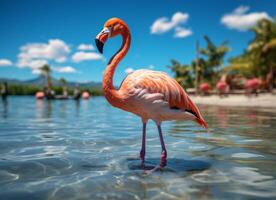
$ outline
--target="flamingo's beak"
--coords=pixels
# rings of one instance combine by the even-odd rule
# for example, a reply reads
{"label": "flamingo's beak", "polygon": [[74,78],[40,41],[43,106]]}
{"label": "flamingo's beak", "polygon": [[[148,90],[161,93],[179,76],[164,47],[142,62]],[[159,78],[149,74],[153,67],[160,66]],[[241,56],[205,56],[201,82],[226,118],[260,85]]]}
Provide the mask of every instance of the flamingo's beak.
{"label": "flamingo's beak", "polygon": [[104,43],[100,41],[100,40],[96,38],[95,41],[98,51],[102,54],[103,53],[103,49]]}
{"label": "flamingo's beak", "polygon": [[103,53],[103,50],[104,44],[110,35],[110,31],[106,26],[96,37],[95,41],[97,48],[100,53]]}

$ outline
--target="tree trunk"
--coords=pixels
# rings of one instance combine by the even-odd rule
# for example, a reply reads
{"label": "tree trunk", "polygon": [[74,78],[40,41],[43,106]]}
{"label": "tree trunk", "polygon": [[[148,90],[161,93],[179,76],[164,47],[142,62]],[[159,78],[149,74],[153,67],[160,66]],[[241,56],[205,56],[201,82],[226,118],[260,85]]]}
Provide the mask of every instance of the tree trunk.
{"label": "tree trunk", "polygon": [[197,42],[196,45],[196,63],[195,72],[196,70],[195,79],[195,83],[196,95],[200,94],[199,93],[199,80],[200,82],[199,72],[200,68],[199,63],[199,42]]}
{"label": "tree trunk", "polygon": [[269,89],[270,92],[273,93],[274,85],[274,77],[275,79],[274,74],[275,72],[274,67],[272,64],[270,67],[270,71],[267,78],[268,79]]}
{"label": "tree trunk", "polygon": [[51,89],[52,87],[51,77],[48,75],[47,76],[47,83],[48,89]]}

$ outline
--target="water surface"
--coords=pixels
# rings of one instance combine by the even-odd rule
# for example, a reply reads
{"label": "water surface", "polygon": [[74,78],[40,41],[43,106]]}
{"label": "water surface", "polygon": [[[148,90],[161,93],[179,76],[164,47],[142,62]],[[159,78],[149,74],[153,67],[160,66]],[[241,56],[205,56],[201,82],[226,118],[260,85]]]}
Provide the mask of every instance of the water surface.
{"label": "water surface", "polygon": [[[10,97],[7,102],[0,102],[0,199],[27,199],[125,199],[129,200],[152,199],[276,199],[276,110],[267,108],[247,108],[200,106],[202,113],[211,128],[208,133],[191,122],[184,122],[176,121],[163,123],[163,131],[168,153],[168,166],[165,170],[156,172],[151,175],[146,176],[140,168],[139,154],[141,142],[141,133],[142,125],[138,117],[112,107],[101,97],[96,97],[87,101],[57,101],[36,100],[32,97]],[[159,163],[161,149],[157,130],[154,123],[150,122],[147,128],[147,147],[146,158],[148,166],[153,166]]]}

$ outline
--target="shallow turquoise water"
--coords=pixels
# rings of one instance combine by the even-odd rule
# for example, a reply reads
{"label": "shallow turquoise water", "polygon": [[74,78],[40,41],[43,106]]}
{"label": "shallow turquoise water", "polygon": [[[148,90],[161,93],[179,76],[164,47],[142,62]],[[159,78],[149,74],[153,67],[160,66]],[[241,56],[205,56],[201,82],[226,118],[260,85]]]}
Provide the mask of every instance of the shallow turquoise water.
{"label": "shallow turquoise water", "polygon": [[[142,126],[138,117],[120,110],[113,108],[101,97],[96,97],[88,101],[37,101],[32,97],[10,97],[7,102],[0,102],[0,199],[18,199],[22,200],[39,199],[157,199],[276,199],[276,109],[200,106],[201,110],[210,127],[209,133],[190,122],[163,122],[163,130],[168,152],[168,167],[163,171],[146,176],[139,167],[139,156]],[[161,150],[156,126],[151,122],[147,128],[147,151],[146,155],[147,165],[153,165],[158,164]]]}

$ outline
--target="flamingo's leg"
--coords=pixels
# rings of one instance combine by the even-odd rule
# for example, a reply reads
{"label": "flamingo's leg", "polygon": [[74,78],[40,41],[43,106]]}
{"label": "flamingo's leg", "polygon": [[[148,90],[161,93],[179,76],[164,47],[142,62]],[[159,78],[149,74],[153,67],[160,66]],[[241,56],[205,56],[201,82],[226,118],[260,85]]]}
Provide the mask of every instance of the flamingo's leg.
{"label": "flamingo's leg", "polygon": [[161,126],[159,123],[157,126],[158,128],[159,136],[162,149],[160,164],[161,169],[162,168],[166,166],[167,164],[167,153],[163,137],[162,133]]}
{"label": "flamingo's leg", "polygon": [[146,122],[143,122],[143,127],[142,140],[142,144],[140,154],[141,163],[141,167],[144,168],[145,155],[146,147]]}

